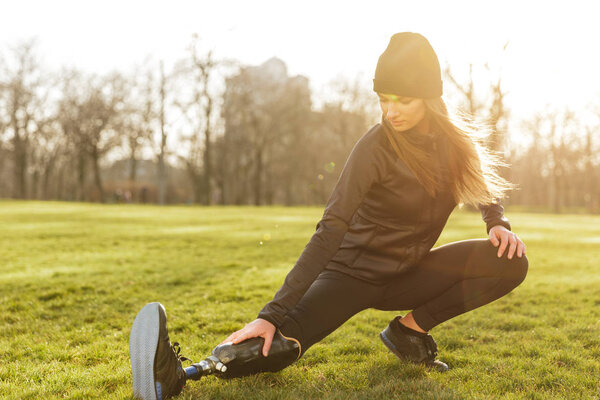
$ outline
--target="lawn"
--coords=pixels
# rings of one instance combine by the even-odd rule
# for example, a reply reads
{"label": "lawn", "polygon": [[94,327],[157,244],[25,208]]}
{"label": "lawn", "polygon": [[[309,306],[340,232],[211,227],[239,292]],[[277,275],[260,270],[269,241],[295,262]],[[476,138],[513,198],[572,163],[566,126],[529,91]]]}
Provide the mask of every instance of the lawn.
{"label": "lawn", "polygon": [[[131,398],[131,376],[128,354],[128,335],[135,315],[147,302],[160,301],[167,309],[172,340],[181,342],[182,354],[200,361],[226,336],[253,319],[266,302],[270,300],[308,241],[322,212],[322,207],[173,207],[1,201],[0,212],[0,398],[31,399],[53,398],[110,399]],[[524,283],[509,295],[491,304],[448,321],[431,330],[439,345],[439,356],[453,368],[445,375],[398,361],[376,337],[396,313],[365,309],[307,352],[303,358],[283,371],[225,381],[212,376],[188,384],[179,399],[392,399],[599,399],[600,363],[600,216],[506,212],[514,230],[528,246],[529,273]],[[480,214],[456,209],[436,245],[464,239],[487,237]]]}

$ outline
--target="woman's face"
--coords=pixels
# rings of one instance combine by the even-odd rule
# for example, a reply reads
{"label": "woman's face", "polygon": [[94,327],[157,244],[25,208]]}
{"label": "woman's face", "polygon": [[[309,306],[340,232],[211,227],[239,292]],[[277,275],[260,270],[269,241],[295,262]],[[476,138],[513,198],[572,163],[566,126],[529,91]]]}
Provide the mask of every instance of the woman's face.
{"label": "woman's face", "polygon": [[425,101],[421,98],[397,96],[392,94],[388,94],[378,93],[379,101],[382,112],[391,123],[396,131],[400,132],[408,130],[414,127],[422,121],[425,115]]}

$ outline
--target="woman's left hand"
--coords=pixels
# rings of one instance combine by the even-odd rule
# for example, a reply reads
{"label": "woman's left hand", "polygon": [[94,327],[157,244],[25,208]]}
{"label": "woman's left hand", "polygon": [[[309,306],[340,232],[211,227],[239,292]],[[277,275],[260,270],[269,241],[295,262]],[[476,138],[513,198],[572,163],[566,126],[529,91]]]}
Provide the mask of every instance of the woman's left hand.
{"label": "woman's left hand", "polygon": [[497,256],[501,258],[507,246],[510,245],[508,252],[508,259],[512,259],[512,258],[516,251],[518,257],[521,258],[523,254],[526,254],[526,249],[525,245],[518,236],[501,225],[496,225],[491,228],[489,234],[489,238],[491,242],[495,247],[499,247]]}

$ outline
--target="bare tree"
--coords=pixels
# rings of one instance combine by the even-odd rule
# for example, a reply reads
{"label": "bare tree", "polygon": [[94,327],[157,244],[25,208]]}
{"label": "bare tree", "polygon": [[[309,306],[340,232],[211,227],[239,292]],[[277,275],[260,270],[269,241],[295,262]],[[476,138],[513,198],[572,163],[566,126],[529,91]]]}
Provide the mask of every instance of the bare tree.
{"label": "bare tree", "polygon": [[122,136],[129,154],[129,173],[128,175],[130,188],[133,192],[137,176],[137,163],[140,151],[144,145],[151,143],[153,128],[156,119],[157,113],[155,109],[156,98],[154,76],[151,70],[147,70],[141,73],[137,73],[131,78],[132,84],[125,101],[125,107],[118,122],[119,128],[122,132]]}
{"label": "bare tree", "polygon": [[469,73],[467,81],[464,83],[459,82],[449,65],[446,66],[444,70],[444,75],[453,85],[456,89],[463,97],[463,103],[459,108],[466,110],[471,116],[478,116],[484,108],[484,105],[475,92],[475,83],[473,75],[473,64],[469,62]]}
{"label": "bare tree", "polygon": [[[159,71],[137,74],[135,79],[125,79],[119,73],[97,76],[71,70],[63,73],[61,87],[55,85],[36,57],[35,40],[21,43],[0,55],[0,197],[79,200],[105,200],[105,192],[128,180],[130,189],[136,180],[158,181],[158,202],[186,200],[193,196],[195,200],[209,205],[214,200],[223,204],[313,204],[325,201],[352,146],[380,117],[376,99],[364,81],[339,78],[323,89],[323,101],[317,109],[312,103],[308,79],[302,76],[289,77],[283,61],[273,58],[260,65],[239,67],[236,62],[228,62],[237,68],[226,80],[224,94],[219,93],[225,60],[215,60],[212,52],[202,53],[195,37],[185,62],[166,72],[162,62]],[[495,130],[490,147],[500,153],[505,145],[510,154],[510,179],[521,187],[511,195],[511,202],[561,212],[579,209],[594,213],[600,212],[600,162],[597,133],[600,129],[600,112],[591,105],[596,122],[586,118],[581,110],[548,106],[520,123],[520,135],[530,143],[502,144],[510,116],[501,74],[489,81],[487,90],[476,90],[477,66],[469,65],[467,79],[458,79],[448,67],[444,73],[454,87],[464,109]],[[151,147],[155,160],[141,160],[145,146]],[[180,155],[181,164],[168,165],[171,155]],[[137,176],[142,164],[153,172]],[[184,134],[178,137],[168,137],[171,131]],[[491,74],[491,67],[485,63],[481,68]],[[153,191],[146,198],[156,198]]]}
{"label": "bare tree", "polygon": [[522,194],[516,196],[518,203],[544,207],[555,213],[563,212],[568,207],[586,207],[585,198],[593,199],[587,187],[593,182],[594,170],[599,167],[594,164],[593,157],[586,156],[594,154],[588,150],[591,146],[591,136],[587,139],[582,134],[585,130],[580,119],[572,109],[558,109],[548,106],[545,110],[536,114],[523,124],[525,132],[529,132],[532,142],[528,149],[514,159],[513,180],[523,186]]}
{"label": "bare tree", "polygon": [[593,122],[591,122],[585,125],[585,146],[583,152],[583,158],[585,166],[584,194],[583,196],[586,208],[591,213],[600,213],[600,156],[598,150],[598,133],[600,130],[600,107],[596,101],[587,107],[591,112]]}
{"label": "bare tree", "polygon": [[163,60],[160,63],[159,99],[159,115],[160,137],[158,156],[158,198],[159,204],[164,205],[166,202],[166,188],[167,180],[165,163],[167,139],[166,122],[165,109],[167,100],[166,95],[167,76],[165,74]]}
{"label": "bare tree", "polygon": [[177,68],[177,74],[185,83],[185,94],[183,90],[179,99],[175,103],[187,122],[187,129],[190,133],[183,135],[183,139],[189,144],[189,150],[186,155],[181,157],[186,166],[193,187],[194,201],[209,205],[212,197],[213,165],[213,135],[216,122],[218,101],[220,96],[215,89],[217,74],[222,62],[214,58],[212,49],[201,55],[199,36],[194,35],[189,48],[189,57],[181,61]]}
{"label": "bare tree", "polygon": [[594,154],[593,150],[594,144],[593,138],[594,131],[590,126],[586,126],[586,141],[584,151],[585,174],[584,191],[584,199],[586,210],[590,213],[596,213],[600,211],[600,197],[598,177],[600,175],[594,166]]}
{"label": "bare tree", "polygon": [[198,55],[195,41],[192,45],[192,57],[194,72],[196,76],[194,94],[195,104],[200,105],[204,102],[203,111],[204,113],[203,118],[204,122],[203,133],[204,141],[203,164],[204,169],[203,176],[205,195],[203,203],[208,206],[211,202],[212,154],[212,116],[216,97],[210,93],[209,87],[212,76],[218,64],[213,58],[212,51],[210,51],[203,57]]}
{"label": "bare tree", "polygon": [[[98,198],[102,202],[106,199],[102,182],[100,162],[105,155],[123,140],[113,124],[118,114],[122,112],[124,95],[126,88],[124,79],[119,73],[113,73],[103,77],[84,78],[81,74],[73,73],[66,78],[63,98],[60,104],[60,123],[64,133],[71,140],[76,151],[79,189],[77,199],[84,199],[86,168],[87,160],[91,161],[94,181]],[[78,83],[75,79],[79,79]]]}
{"label": "bare tree", "polygon": [[[488,123],[492,128],[492,134],[490,140],[489,147],[496,152],[503,152],[503,147],[505,139],[505,129],[501,128],[500,125],[503,121],[505,126],[508,118],[508,111],[505,105],[505,97],[507,93],[502,90],[502,78],[500,75],[496,82],[491,84],[491,95],[492,99],[488,114]],[[486,62],[486,68],[489,68]]]}
{"label": "bare tree", "polygon": [[[487,97],[492,99],[486,101],[484,98],[476,93],[473,71],[474,64],[470,63],[468,78],[465,83],[460,83],[448,65],[444,69],[444,76],[449,79],[453,86],[463,98],[462,108],[468,111],[469,114],[485,121],[492,130],[488,145],[493,151],[502,152],[503,150],[505,131],[499,126],[505,123],[508,118],[508,111],[505,105],[505,97],[507,93],[502,89],[502,80],[501,67],[495,82],[490,82]],[[488,72],[491,72],[490,64],[485,62],[484,67]],[[505,42],[501,52],[505,52],[510,42]]]}
{"label": "bare tree", "polygon": [[110,124],[118,111],[123,99],[123,87],[124,83],[119,75],[113,75],[107,79],[105,88],[109,88],[108,92],[101,87],[91,88],[91,92],[88,98],[83,105],[83,111],[86,118],[83,122],[84,128],[85,139],[87,146],[87,150],[91,158],[94,175],[94,181],[99,194],[100,201],[103,202],[105,199],[100,170],[100,162],[103,156],[110,150],[121,142],[119,135]]}
{"label": "bare tree", "polygon": [[72,196],[73,200],[82,201],[86,199],[86,194],[85,187],[87,171],[87,156],[85,136],[82,130],[82,119],[85,118],[83,114],[81,105],[85,90],[84,85],[85,80],[81,72],[74,70],[64,70],[62,76],[62,96],[59,101],[58,110],[58,120],[64,136],[66,139],[66,145],[71,156],[76,178],[73,180],[76,182],[74,192]]}
{"label": "bare tree", "polygon": [[55,167],[58,159],[61,153],[64,149],[65,140],[61,130],[57,123],[56,113],[40,121],[36,125],[36,130],[31,142],[30,157],[30,168],[31,172],[30,187],[29,191],[32,198],[47,200],[49,198],[51,189],[50,184],[51,178],[55,171]]}
{"label": "bare tree", "polygon": [[218,160],[223,177],[222,190],[224,202],[238,205],[246,203],[249,197],[250,187],[249,183],[252,164],[251,149],[253,145],[250,137],[247,133],[246,116],[243,106],[250,106],[250,94],[245,86],[238,84],[240,78],[238,74],[226,79],[226,90],[224,94],[224,106],[222,110],[222,116],[225,122],[225,133],[219,142],[221,151]]}
{"label": "bare tree", "polygon": [[[288,77],[287,68],[283,62],[276,58],[271,58],[261,65],[256,67],[243,67],[238,74],[228,78],[224,104],[226,117],[232,118],[226,124],[226,136],[238,135],[241,139],[231,138],[230,142],[236,141],[246,147],[237,149],[240,153],[233,155],[245,159],[246,166],[251,166],[251,171],[238,171],[244,175],[244,180],[239,180],[240,184],[246,186],[250,182],[249,188],[253,204],[260,205],[265,201],[265,192],[268,201],[268,183],[270,176],[266,171],[274,143],[278,142],[285,128],[284,111],[285,107],[289,107],[289,102],[285,101]],[[240,193],[246,189],[236,191]]]}
{"label": "bare tree", "polygon": [[352,79],[339,77],[329,82],[323,89],[325,101],[318,110],[313,113],[313,122],[306,139],[308,147],[305,158],[311,158],[312,168],[307,168],[309,175],[305,176],[310,191],[305,195],[305,203],[322,203],[326,201],[344,163],[356,141],[371,127],[380,120],[381,114],[377,98],[368,85],[363,83],[359,75]]}
{"label": "bare tree", "polygon": [[279,59],[272,59],[256,67],[245,67],[228,79],[224,99],[223,116],[225,120],[225,135],[219,142],[219,150],[226,152],[227,157],[220,153],[219,159],[228,161],[219,171],[229,167],[225,181],[226,200],[240,204],[250,200],[253,204],[272,204],[278,202],[290,205],[320,203],[325,200],[352,146],[378,117],[376,97],[355,81],[336,80],[326,92],[335,94],[317,111],[313,111],[308,79],[302,76],[288,77],[285,65]]}
{"label": "bare tree", "polygon": [[11,138],[13,161],[13,197],[18,198],[27,198],[27,176],[30,142],[36,129],[36,124],[39,120],[44,100],[41,93],[40,67],[35,51],[36,44],[35,40],[28,40],[11,49],[11,59],[4,64],[2,73],[5,77],[3,84],[3,108],[8,114],[7,123],[9,134]]}
{"label": "bare tree", "polygon": [[[0,198],[5,197],[8,192],[7,184],[10,180],[4,175],[8,162],[9,154],[8,149],[5,148],[5,143],[4,143],[6,131],[9,124],[9,116],[4,112],[0,112]],[[0,104],[4,106],[7,100],[9,84],[2,79],[3,78],[0,74]],[[4,59],[0,52],[0,70],[5,70]]]}

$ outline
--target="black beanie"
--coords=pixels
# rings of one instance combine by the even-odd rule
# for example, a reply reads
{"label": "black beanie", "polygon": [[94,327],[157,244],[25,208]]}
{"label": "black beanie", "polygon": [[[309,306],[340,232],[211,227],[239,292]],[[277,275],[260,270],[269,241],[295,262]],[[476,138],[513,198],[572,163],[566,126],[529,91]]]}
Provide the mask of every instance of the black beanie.
{"label": "black beanie", "polygon": [[373,91],[382,93],[410,97],[427,98],[440,97],[443,93],[440,65],[436,53],[426,38],[418,33],[407,32],[393,34],[387,47],[379,58],[373,81]]}

